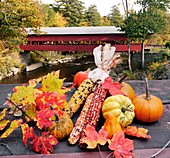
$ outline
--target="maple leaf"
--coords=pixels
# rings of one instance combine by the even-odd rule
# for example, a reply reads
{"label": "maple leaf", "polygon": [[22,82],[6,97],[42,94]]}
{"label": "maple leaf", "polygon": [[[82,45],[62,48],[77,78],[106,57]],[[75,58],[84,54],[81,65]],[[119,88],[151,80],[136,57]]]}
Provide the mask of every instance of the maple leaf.
{"label": "maple leaf", "polygon": [[134,157],[133,153],[130,152],[133,150],[134,150],[134,144],[132,140],[125,138],[125,135],[123,131],[122,131],[115,133],[112,138],[110,141],[110,139],[108,140],[109,146],[108,146],[110,150],[114,150],[113,155],[114,153],[115,158],[132,158]]}
{"label": "maple leaf", "polygon": [[47,109],[43,109],[37,112],[35,118],[34,116],[34,121],[37,121],[36,126],[37,124],[38,128],[42,129],[44,127],[48,127],[52,125],[51,119],[53,115],[54,117],[55,111],[53,110]]}
{"label": "maple leaf", "polygon": [[35,100],[38,93],[42,93],[43,92],[39,90],[34,88],[35,87],[31,85],[25,86],[27,85],[23,85],[21,86],[17,86],[16,85],[15,90],[11,97],[11,101],[17,104],[18,105],[24,105],[22,106],[26,105],[35,104]]}
{"label": "maple leaf", "polygon": [[26,144],[27,146],[27,143],[28,139],[33,137],[34,136],[34,132],[33,128],[28,126],[29,125],[25,123],[21,125],[22,133],[23,135],[22,140],[25,146]]}
{"label": "maple leaf", "polygon": [[13,120],[11,123],[9,128],[2,134],[0,138],[5,138],[9,136],[16,128],[20,127],[23,121],[24,120],[21,119],[17,120]]}
{"label": "maple leaf", "polygon": [[7,126],[10,121],[8,120],[1,120],[0,123],[0,130],[2,130]]}
{"label": "maple leaf", "polygon": [[35,152],[43,154],[49,154],[53,153],[54,149],[53,148],[54,145],[58,144],[58,142],[56,138],[52,135],[48,135],[48,133],[46,132],[42,132],[42,136],[38,137],[39,136],[34,136],[31,142],[29,143],[32,144],[32,148]]}
{"label": "maple leaf", "polygon": [[108,139],[107,140],[108,134],[106,130],[105,130],[103,126],[102,127],[99,131],[98,133],[93,126],[89,125],[87,125],[84,131],[86,135],[86,137],[83,137],[81,140],[81,142],[87,144],[87,148],[92,149],[96,148],[98,144],[102,145],[106,145],[104,144],[106,143]]}
{"label": "maple leaf", "polygon": [[0,121],[3,120],[6,115],[7,109],[8,108],[4,108],[2,112],[0,114]]}
{"label": "maple leaf", "polygon": [[112,78],[109,76],[109,78],[108,76],[102,84],[102,87],[105,89],[109,90],[109,93],[113,96],[118,94],[125,95],[121,90],[121,86],[119,82],[113,82]]}
{"label": "maple leaf", "polygon": [[60,71],[58,70],[59,71],[54,71],[50,73],[48,73],[44,78],[43,76],[42,85],[42,91],[47,92],[54,92],[54,91],[58,93],[59,94],[63,94],[69,90],[67,89],[62,89],[63,83],[65,79],[66,78],[62,79],[59,79],[59,75]]}
{"label": "maple leaf", "polygon": [[135,126],[128,126],[124,129],[124,133],[128,135],[142,138],[151,138],[151,136],[147,134],[148,130],[144,128],[138,128]]}

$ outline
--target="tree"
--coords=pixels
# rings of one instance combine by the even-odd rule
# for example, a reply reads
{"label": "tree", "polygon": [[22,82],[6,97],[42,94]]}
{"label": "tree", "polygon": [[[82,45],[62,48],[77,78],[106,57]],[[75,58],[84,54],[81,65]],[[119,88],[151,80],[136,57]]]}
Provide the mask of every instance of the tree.
{"label": "tree", "polygon": [[[36,28],[42,26],[43,26],[43,18],[39,2],[34,0],[4,0],[0,2],[0,46],[1,44],[0,51],[0,58],[5,60],[9,62],[0,62],[0,66],[4,67],[4,69],[3,70],[14,65],[17,65],[18,63],[17,57],[20,50],[19,45],[25,42],[27,33],[25,29],[27,27],[32,27]],[[1,68],[1,72],[2,74],[2,70]]]}
{"label": "tree", "polygon": [[166,21],[162,15],[161,12],[166,10],[166,7],[167,0],[163,1],[166,2],[166,3],[163,3],[159,1],[154,0],[150,1],[145,0],[141,0],[136,2],[141,5],[141,9],[138,12],[130,13],[127,17],[125,21],[125,24],[121,29],[123,32],[124,30],[127,36],[130,41],[136,40],[141,41],[142,45],[142,68],[144,68],[144,44],[145,40],[151,37],[150,34],[158,32],[162,30],[166,27]]}
{"label": "tree", "polygon": [[101,23],[100,21],[101,25],[102,26],[110,26],[110,21],[108,17],[109,16],[105,16],[101,17]]}
{"label": "tree", "polygon": [[100,26],[101,24],[101,19],[100,14],[97,9],[97,6],[96,5],[93,5],[89,6],[86,12],[86,15],[88,26]]}
{"label": "tree", "polygon": [[85,8],[83,5],[84,3],[82,1],[76,0],[56,0],[54,4],[53,5],[54,11],[57,12],[61,13],[65,18],[68,23],[67,22],[67,26],[81,26],[81,22],[85,21],[84,20],[84,16]]}
{"label": "tree", "polygon": [[44,24],[45,22],[44,26],[49,27],[60,27],[65,26],[67,25],[67,21],[66,20],[61,13],[57,12],[57,13],[53,10],[52,6],[48,4],[44,4],[40,7],[42,7],[42,11],[43,13],[41,14],[44,14]]}
{"label": "tree", "polygon": [[111,10],[111,13],[109,15],[110,25],[113,26],[119,27],[123,25],[123,22],[124,20],[121,14],[120,13],[119,8],[118,10],[118,6],[114,5]]}

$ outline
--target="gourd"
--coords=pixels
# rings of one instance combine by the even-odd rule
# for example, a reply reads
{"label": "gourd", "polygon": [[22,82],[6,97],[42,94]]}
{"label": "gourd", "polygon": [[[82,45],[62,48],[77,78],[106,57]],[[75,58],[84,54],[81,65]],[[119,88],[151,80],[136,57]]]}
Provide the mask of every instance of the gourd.
{"label": "gourd", "polygon": [[119,82],[121,86],[121,91],[128,97],[132,100],[134,99],[136,95],[134,90],[132,86],[129,84],[125,82],[122,81],[126,78],[127,75],[125,74],[119,81]]}
{"label": "gourd", "polygon": [[116,117],[117,116],[112,115],[108,115],[110,114],[106,115],[105,122],[104,123],[104,127],[105,129],[108,133],[108,138],[110,138],[111,139],[113,135],[117,132],[122,130],[122,129]]}
{"label": "gourd", "polygon": [[71,132],[73,128],[73,122],[70,117],[66,114],[63,114],[65,115],[59,117],[59,120],[56,120],[52,121],[52,124],[49,128],[48,126],[48,130],[50,133],[51,134],[57,138],[57,140],[61,140],[67,137]]}
{"label": "gourd", "polygon": [[121,126],[121,127],[125,127],[132,123],[133,119],[135,115],[134,110],[134,104],[133,106],[132,102],[127,96],[121,95],[117,94],[119,95],[110,96],[104,101],[102,109],[102,113],[104,118],[108,117],[106,116],[108,115],[112,115],[116,117],[117,117],[118,121]]}
{"label": "gourd", "polygon": [[135,107],[135,116],[137,120],[148,123],[156,122],[157,121],[162,117],[164,108],[163,109],[163,105],[161,99],[153,95],[150,95],[149,88],[148,80],[149,79],[145,78],[146,88],[146,94],[142,94],[137,96],[133,99],[133,103]]}
{"label": "gourd", "polygon": [[86,71],[80,71],[75,74],[73,79],[73,83],[75,87],[79,87],[82,82],[86,79],[88,78],[88,70]]}

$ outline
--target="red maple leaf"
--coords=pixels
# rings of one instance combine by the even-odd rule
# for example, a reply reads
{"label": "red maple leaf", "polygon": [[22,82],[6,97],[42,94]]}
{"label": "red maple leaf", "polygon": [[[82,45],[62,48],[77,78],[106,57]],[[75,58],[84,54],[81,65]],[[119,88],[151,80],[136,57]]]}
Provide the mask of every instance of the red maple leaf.
{"label": "red maple leaf", "polygon": [[52,125],[51,118],[52,120],[52,116],[54,116],[55,112],[54,110],[48,109],[43,109],[37,112],[35,118],[34,116],[34,121],[38,122],[36,123],[38,127],[38,128],[42,129],[44,127],[48,127]]}
{"label": "red maple leaf", "polygon": [[125,138],[125,135],[123,131],[121,131],[116,133],[115,133],[112,138],[111,140],[108,140],[109,146],[108,146],[110,150],[114,150],[113,155],[114,153],[115,158],[134,158],[133,152],[132,154],[131,151],[134,150],[134,144],[132,140]]}
{"label": "red maple leaf", "polygon": [[84,131],[86,135],[86,137],[83,137],[81,140],[81,142],[87,144],[87,148],[92,149],[96,148],[98,144],[102,145],[106,145],[104,144],[106,143],[108,139],[107,140],[108,135],[107,131],[106,131],[103,126],[99,131],[98,133],[93,126],[89,125],[87,125]]}
{"label": "red maple leaf", "polygon": [[103,84],[102,82],[102,86],[104,89],[108,89],[110,94],[113,96],[113,95],[122,94],[120,95],[125,95],[121,90],[121,86],[119,82],[113,82],[112,78],[110,76],[106,78],[104,82]]}
{"label": "red maple leaf", "polygon": [[42,132],[42,136],[38,137],[39,136],[34,136],[31,142],[29,143],[33,145],[32,146],[33,151],[38,152],[36,153],[46,154],[50,154],[54,152],[53,146],[57,144],[58,144],[58,142],[56,138],[52,135],[48,135],[48,133],[46,132]]}
{"label": "red maple leaf", "polygon": [[34,129],[31,127],[30,127],[25,123],[21,125],[22,132],[23,136],[22,140],[25,146],[26,144],[27,146],[27,143],[28,139],[33,137],[34,135]]}
{"label": "red maple leaf", "polygon": [[148,130],[144,128],[138,128],[135,126],[127,126],[124,130],[124,132],[125,134],[137,137],[144,138],[151,138],[151,136],[147,134]]}

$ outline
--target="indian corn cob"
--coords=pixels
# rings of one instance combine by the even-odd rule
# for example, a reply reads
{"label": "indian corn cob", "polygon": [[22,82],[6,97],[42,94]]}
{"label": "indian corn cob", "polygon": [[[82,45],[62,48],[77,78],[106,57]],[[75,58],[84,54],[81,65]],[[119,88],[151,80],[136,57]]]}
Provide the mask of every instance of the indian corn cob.
{"label": "indian corn cob", "polygon": [[[85,121],[86,119],[86,126],[89,125],[94,126],[92,127],[96,127],[98,121],[100,116],[101,109],[107,93],[107,90],[102,88],[102,85],[100,84],[98,84],[95,91],[92,99],[90,105],[91,103],[90,108],[90,110],[89,108]],[[83,130],[81,133],[81,137],[82,139],[85,135],[85,133]],[[81,138],[79,143],[80,145],[80,147],[83,147],[83,143],[81,142]]]}
{"label": "indian corn cob", "polygon": [[76,121],[74,128],[73,127],[72,131],[69,136],[68,141],[70,144],[74,144],[77,143],[78,139],[79,140],[82,130],[85,128],[86,124],[86,116],[89,110],[91,101],[94,94],[95,93],[91,93],[87,98],[80,114],[77,120]]}
{"label": "indian corn cob", "polygon": [[94,86],[94,83],[89,79],[87,79],[83,81],[78,88],[74,93],[68,102],[68,105],[69,103],[71,114],[70,112],[70,116],[71,118],[76,111],[77,111],[87,98],[90,93],[91,93]]}

